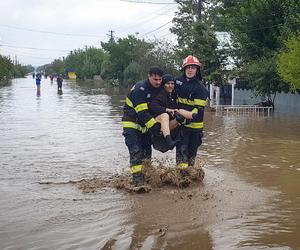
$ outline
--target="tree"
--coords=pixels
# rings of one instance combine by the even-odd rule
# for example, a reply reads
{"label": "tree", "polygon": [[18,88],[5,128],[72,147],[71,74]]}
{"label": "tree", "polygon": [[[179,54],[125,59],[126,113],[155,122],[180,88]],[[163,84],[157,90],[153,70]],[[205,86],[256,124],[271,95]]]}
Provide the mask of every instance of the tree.
{"label": "tree", "polygon": [[126,85],[130,83],[135,83],[140,80],[143,79],[142,70],[141,65],[136,62],[132,62],[125,68],[124,73],[124,79],[125,85]]}
{"label": "tree", "polygon": [[87,47],[84,49],[80,49],[72,51],[71,52],[66,58],[64,62],[65,62],[65,70],[68,71],[75,71],[77,75],[77,77],[82,79],[87,78],[92,79],[94,75],[100,75],[102,71],[102,65],[104,61],[107,57],[107,55],[102,49],[93,47]]}
{"label": "tree", "polygon": [[152,49],[153,45],[143,40],[139,39],[132,35],[125,38],[121,38],[116,41],[112,40],[106,43],[102,42],[101,41],[101,45],[104,50],[109,53],[110,57],[110,61],[109,68],[106,68],[106,74],[111,75],[113,79],[117,79],[121,84],[126,84],[124,77],[124,70],[131,64],[129,63],[135,62],[139,63],[142,58]]}
{"label": "tree", "polygon": [[148,51],[149,52],[142,57],[141,56],[140,63],[141,67],[142,65],[142,70],[144,74],[146,74],[151,66],[156,66],[160,67],[163,71],[170,74],[175,75],[178,73],[178,64],[175,52],[175,46],[171,43],[167,41],[161,40],[156,40],[152,42],[152,49]]}
{"label": "tree", "polygon": [[72,51],[71,51],[69,55],[65,58],[65,70],[68,71],[72,71],[76,72],[77,78],[82,78],[84,77],[82,71],[85,55],[84,50],[80,49]]}
{"label": "tree", "polygon": [[100,68],[100,64],[99,66],[99,70],[97,69],[97,65],[92,62],[91,58],[87,58],[89,57],[85,58],[84,63],[83,61],[83,66],[81,70],[81,72],[84,77],[85,78],[89,79],[93,79],[93,76],[98,74],[96,73],[99,72]]}
{"label": "tree", "polygon": [[203,66],[202,73],[206,81],[215,83],[216,84],[220,84],[222,80],[224,65],[226,57],[224,51],[224,49],[219,47],[219,41],[216,36],[216,31],[213,27],[211,11],[214,7],[213,0],[209,4],[205,4],[200,0],[192,0],[188,1],[184,0],[175,0],[179,5],[179,9],[174,19],[173,18],[174,27],[171,28],[171,32],[177,35],[178,39],[177,56],[179,63],[179,57],[181,64],[182,59],[191,54],[199,58]]}
{"label": "tree", "polygon": [[25,66],[27,70],[28,74],[30,72],[34,72],[35,68],[31,65],[30,64]]}
{"label": "tree", "polygon": [[17,64],[13,66],[13,76],[17,78],[21,77],[25,77],[26,74],[30,72],[30,68],[29,70],[28,67],[24,65],[18,64]]}
{"label": "tree", "polygon": [[63,74],[64,72],[65,64],[63,63],[65,62],[60,59],[55,59],[54,61],[49,64],[46,64],[38,67],[37,70],[38,71],[44,72],[46,75],[53,74]]}
{"label": "tree", "polygon": [[278,55],[277,62],[277,69],[282,79],[290,84],[292,90],[295,91],[296,89],[300,89],[300,33],[299,33],[290,37],[285,43],[287,50],[282,52]]}
{"label": "tree", "polygon": [[13,69],[13,65],[9,58],[5,57],[0,55],[0,80],[7,79],[11,77],[12,75]]}
{"label": "tree", "polygon": [[[238,76],[249,80],[252,86],[255,91],[256,95],[266,96],[268,99],[274,99],[276,92],[283,90],[287,86],[280,78],[277,71],[275,62],[278,54],[283,46],[282,42],[290,32],[297,30],[299,26],[299,21],[295,17],[300,9],[300,2],[295,0],[254,0],[250,1],[236,0],[223,0],[219,1],[218,12],[219,16],[216,23],[224,31],[229,33],[231,37],[232,47],[232,56],[235,62],[236,70]],[[220,19],[223,22],[220,24]]]}

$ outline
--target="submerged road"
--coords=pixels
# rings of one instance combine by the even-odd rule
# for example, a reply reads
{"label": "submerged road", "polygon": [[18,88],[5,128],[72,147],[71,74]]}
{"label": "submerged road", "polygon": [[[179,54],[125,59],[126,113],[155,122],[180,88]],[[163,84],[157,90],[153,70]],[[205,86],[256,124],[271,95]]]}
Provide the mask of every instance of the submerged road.
{"label": "submerged road", "polygon": [[[62,95],[57,94],[57,86],[48,79],[42,79],[41,92],[37,97],[34,79],[30,78],[13,79],[9,84],[0,84],[0,249],[179,249],[221,249],[300,249],[300,153],[300,115],[276,113],[271,117],[263,116],[206,113],[204,142],[199,151],[199,158],[205,162],[205,176],[203,184],[192,188],[180,189],[171,187],[154,189],[148,194],[129,194],[123,191],[106,188],[97,190],[93,193],[82,193],[76,185],[68,184],[64,185],[58,184],[41,185],[40,182],[56,183],[96,178],[107,178],[116,173],[126,172],[128,165],[128,153],[123,140],[120,120],[125,92],[117,88],[107,88],[94,83],[82,84],[70,81],[64,81]],[[154,160],[161,161],[170,166],[174,166],[175,151],[164,154],[154,151]]]}

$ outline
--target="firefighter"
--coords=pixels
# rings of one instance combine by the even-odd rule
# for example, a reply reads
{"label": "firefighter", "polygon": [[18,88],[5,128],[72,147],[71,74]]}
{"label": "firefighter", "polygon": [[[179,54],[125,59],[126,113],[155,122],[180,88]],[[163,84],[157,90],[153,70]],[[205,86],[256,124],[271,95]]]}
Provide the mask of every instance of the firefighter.
{"label": "firefighter", "polygon": [[201,63],[196,57],[189,55],[183,61],[181,69],[183,71],[183,75],[175,80],[175,90],[177,94],[177,102],[180,109],[184,109],[190,113],[190,122],[181,126],[181,141],[176,147],[176,162],[183,177],[189,174],[188,167],[194,165],[198,147],[202,144],[202,137],[204,109],[208,96],[208,92],[204,85],[201,82],[202,78],[200,73]]}
{"label": "firefighter", "polygon": [[159,67],[151,67],[148,73],[148,77],[146,80],[136,83],[132,88],[126,98],[124,108],[124,112],[122,120],[123,128],[123,135],[125,138],[125,143],[129,151],[130,157],[130,171],[132,175],[132,181],[135,186],[140,186],[144,184],[144,176],[142,172],[143,165],[143,161],[151,158],[152,151],[151,146],[151,137],[150,133],[153,135],[159,135],[161,127],[159,123],[151,116],[148,109],[148,105],[151,101],[160,91],[163,72]]}

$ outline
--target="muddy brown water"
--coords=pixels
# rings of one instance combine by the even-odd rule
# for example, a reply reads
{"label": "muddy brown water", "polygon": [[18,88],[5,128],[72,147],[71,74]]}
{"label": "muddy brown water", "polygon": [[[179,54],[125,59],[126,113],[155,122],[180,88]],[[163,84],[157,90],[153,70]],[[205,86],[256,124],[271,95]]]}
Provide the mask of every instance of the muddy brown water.
{"label": "muddy brown water", "polygon": [[[99,187],[90,192],[83,192],[77,182],[81,180],[90,181],[94,179],[107,180],[111,177],[123,175],[127,171],[128,155],[121,134],[120,119],[125,91],[114,88],[107,88],[94,84],[84,85],[69,81],[64,82],[62,95],[57,95],[55,83],[51,84],[49,80],[43,79],[40,96],[36,96],[35,84],[33,78],[24,78],[0,85],[0,249],[183,249],[300,249],[300,114],[276,113],[272,116],[221,114],[207,112],[205,119],[205,137],[199,152],[199,159],[204,165],[205,176],[204,181],[183,189],[173,186],[158,187],[145,194],[136,194],[109,187]],[[153,152],[153,162],[161,162],[168,167],[175,167],[174,152],[164,154]]]}

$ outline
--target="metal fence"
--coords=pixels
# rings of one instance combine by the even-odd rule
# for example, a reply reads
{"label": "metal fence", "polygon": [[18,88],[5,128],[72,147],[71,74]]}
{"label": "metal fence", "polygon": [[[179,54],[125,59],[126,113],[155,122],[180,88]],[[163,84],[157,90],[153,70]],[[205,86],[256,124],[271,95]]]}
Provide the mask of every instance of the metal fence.
{"label": "metal fence", "polygon": [[213,105],[215,106],[210,107],[214,109],[218,112],[219,111],[224,111],[228,113],[230,112],[234,112],[238,114],[254,113],[255,114],[267,114],[269,117],[273,108],[271,107],[267,107],[252,105]]}

